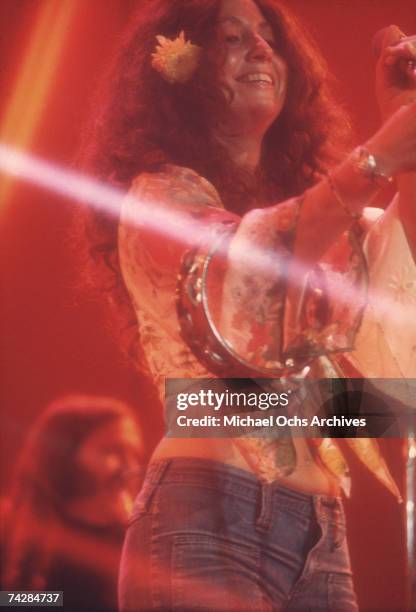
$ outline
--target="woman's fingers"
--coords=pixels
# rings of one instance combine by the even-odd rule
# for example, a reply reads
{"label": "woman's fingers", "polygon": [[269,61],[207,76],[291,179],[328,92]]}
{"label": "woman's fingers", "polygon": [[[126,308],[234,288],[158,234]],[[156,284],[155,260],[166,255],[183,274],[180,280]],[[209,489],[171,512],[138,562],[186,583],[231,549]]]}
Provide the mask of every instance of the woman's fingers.
{"label": "woman's fingers", "polygon": [[383,33],[381,43],[379,50],[383,51],[385,48],[394,46],[402,40],[407,37],[405,33],[396,25],[391,25],[383,30],[382,33]]}
{"label": "woman's fingers", "polygon": [[[403,79],[405,82],[404,84],[410,89],[414,89],[416,86],[416,38],[415,36],[413,44],[410,42],[401,43],[393,47],[387,47],[383,55],[384,64],[388,69],[391,68],[393,72],[392,76]],[[393,74],[395,70],[398,74]]]}
{"label": "woman's fingers", "polygon": [[[411,41],[407,40],[409,37],[398,26],[392,25],[377,33],[373,42],[374,51],[378,58],[376,69],[376,91],[377,101],[384,121],[396,111],[396,110],[409,101],[409,96],[413,96],[413,92],[416,86],[416,82],[413,77],[413,64],[411,67],[407,62],[413,62],[413,56],[409,57],[404,57],[399,55],[395,55],[397,46],[404,45]],[[405,52],[410,53],[410,49]]]}
{"label": "woman's fingers", "polygon": [[413,100],[399,108],[388,120],[369,142],[369,148],[381,161],[381,165],[385,173],[391,175],[395,175],[405,172],[416,170],[416,100]]}
{"label": "woman's fingers", "polygon": [[383,38],[381,54],[379,60],[379,74],[384,75],[385,83],[385,87],[395,87],[399,90],[414,90],[416,87],[416,35],[407,36],[396,26],[390,26],[387,30]]}
{"label": "woman's fingers", "polygon": [[399,58],[405,58],[411,60],[416,59],[416,36],[414,37],[408,37],[397,44],[393,46],[389,46],[384,49],[383,54],[384,60],[386,64],[393,64]]}

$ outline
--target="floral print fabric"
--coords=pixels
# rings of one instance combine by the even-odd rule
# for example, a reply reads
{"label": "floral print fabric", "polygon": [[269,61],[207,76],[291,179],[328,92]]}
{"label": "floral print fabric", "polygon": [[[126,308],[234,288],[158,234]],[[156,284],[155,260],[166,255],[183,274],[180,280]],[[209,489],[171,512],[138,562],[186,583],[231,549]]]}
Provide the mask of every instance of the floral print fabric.
{"label": "floral print fabric", "polygon": [[[318,356],[351,350],[359,327],[366,298],[367,271],[357,232],[349,232],[342,236],[312,270],[294,269],[292,253],[297,221],[302,202],[299,198],[267,208],[252,210],[241,219],[227,255],[225,280],[220,292],[221,306],[220,329],[226,343],[238,354],[255,364],[277,366],[297,370]],[[212,373],[199,362],[182,338],[176,311],[177,278],[184,254],[196,246],[207,251],[228,224],[236,222],[236,216],[224,209],[217,191],[208,181],[189,169],[166,165],[160,172],[143,174],[136,179],[122,209],[119,232],[119,257],[124,280],[136,312],[142,344],[149,368],[163,402],[165,378],[197,378],[212,377]],[[244,446],[261,478],[270,481],[295,468],[296,457],[289,440],[248,439],[235,440],[240,449]],[[299,283],[298,301],[292,304],[287,298],[289,281]]]}

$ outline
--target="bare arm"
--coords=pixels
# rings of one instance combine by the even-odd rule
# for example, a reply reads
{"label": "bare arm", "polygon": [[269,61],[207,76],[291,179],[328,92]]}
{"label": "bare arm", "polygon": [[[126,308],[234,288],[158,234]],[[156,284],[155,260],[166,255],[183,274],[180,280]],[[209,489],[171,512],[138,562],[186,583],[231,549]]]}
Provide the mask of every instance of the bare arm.
{"label": "bare arm", "polygon": [[[337,200],[327,181],[323,181],[307,192],[298,227],[294,255],[302,261],[312,263],[318,259],[330,245],[351,223],[351,219]],[[368,150],[376,156],[381,173],[397,178],[406,172],[416,170],[416,101],[400,108],[386,121],[380,129],[365,145]],[[353,213],[361,213],[364,207],[368,206],[380,187],[377,183],[360,174],[351,158],[348,158],[332,172],[340,195],[347,208]],[[408,191],[406,191],[406,206],[412,208],[412,215],[416,214],[414,199],[408,199]],[[409,185],[407,177],[404,184]]]}
{"label": "bare arm", "polygon": [[[278,343],[287,355],[302,344],[305,353],[339,350],[350,350],[351,339],[359,324],[359,313],[362,306],[362,282],[365,275],[365,264],[361,261],[361,272],[354,263],[360,260],[360,254],[351,252],[342,235],[351,226],[353,214],[360,214],[378,191],[379,184],[361,173],[353,159],[349,157],[331,172],[339,198],[325,179],[305,193],[295,224],[291,225],[292,239],[286,240],[288,234],[286,210],[292,203],[286,202],[268,208],[251,211],[243,217],[231,245],[224,288],[223,317],[223,332],[240,354],[247,353],[262,329],[265,346],[268,336],[275,356],[279,354],[279,347],[274,344],[277,329],[284,328],[283,336]],[[376,156],[381,173],[397,177],[407,170],[416,168],[416,101],[397,110],[366,144],[367,149]],[[343,248],[339,252],[344,267],[341,271],[335,266],[328,278],[335,280],[339,290],[332,291],[330,318],[321,317],[314,328],[313,300],[304,299],[310,291],[308,284],[315,266],[330,249],[334,249],[344,239]],[[257,266],[255,254],[265,252],[258,260],[266,269]],[[350,289],[344,285],[342,277],[351,279]],[[242,254],[250,250],[250,257],[242,263]],[[351,269],[348,270],[347,252],[351,254]],[[324,300],[315,309],[326,310]],[[245,321],[245,331],[241,333],[241,321]],[[328,262],[326,271],[332,267]],[[320,290],[316,285],[317,296]]]}
{"label": "bare arm", "polygon": [[[403,105],[408,105],[416,100],[416,36],[406,36],[396,25],[386,29],[382,44],[381,54],[376,69],[376,94],[382,118],[384,122]],[[399,194],[399,213],[412,255],[416,263],[416,172],[406,171],[398,176],[397,183]]]}

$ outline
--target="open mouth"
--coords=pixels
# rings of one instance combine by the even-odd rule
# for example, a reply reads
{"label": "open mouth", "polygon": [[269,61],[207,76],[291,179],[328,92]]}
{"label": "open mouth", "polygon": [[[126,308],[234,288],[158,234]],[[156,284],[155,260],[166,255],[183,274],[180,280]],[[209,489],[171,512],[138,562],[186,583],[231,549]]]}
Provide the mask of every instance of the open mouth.
{"label": "open mouth", "polygon": [[266,73],[259,72],[255,73],[248,73],[243,75],[237,79],[240,82],[258,84],[262,84],[270,86],[274,86],[274,81],[272,77]]}

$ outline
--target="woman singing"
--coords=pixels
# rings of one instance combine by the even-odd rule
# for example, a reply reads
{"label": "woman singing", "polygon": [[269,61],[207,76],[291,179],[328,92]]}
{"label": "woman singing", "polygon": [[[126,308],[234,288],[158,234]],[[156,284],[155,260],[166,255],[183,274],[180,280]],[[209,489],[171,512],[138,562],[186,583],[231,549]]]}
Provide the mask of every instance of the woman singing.
{"label": "woman singing", "polygon": [[[237,376],[285,378],[289,383],[307,375],[341,375],[342,354],[352,351],[361,320],[366,267],[362,244],[375,216],[362,213],[383,185],[398,177],[400,190],[396,213],[404,227],[404,248],[410,259],[415,243],[415,210],[410,188],[416,166],[415,49],[400,30],[392,26],[384,36],[378,67],[378,94],[384,122],[377,134],[341,161],[339,154],[349,123],[329,92],[326,66],[313,42],[292,16],[274,0],[157,0],[142,4],[111,74],[108,100],[96,132],[93,155],[96,174],[131,191],[121,209],[118,230],[112,219],[92,215],[87,229],[94,261],[112,281],[112,295],[125,319],[137,321],[141,366],[149,372],[164,399],[164,379]],[[178,609],[183,610],[356,610],[340,493],[348,488],[348,471],[336,442],[324,437],[317,443],[301,438],[164,438],[156,449],[127,534],[121,568],[120,599],[122,610]],[[396,489],[375,446],[366,440],[351,445],[358,455],[395,494]],[[199,270],[208,257],[222,269],[213,285],[211,321],[199,293],[203,280]],[[350,288],[340,300],[332,286]]]}

